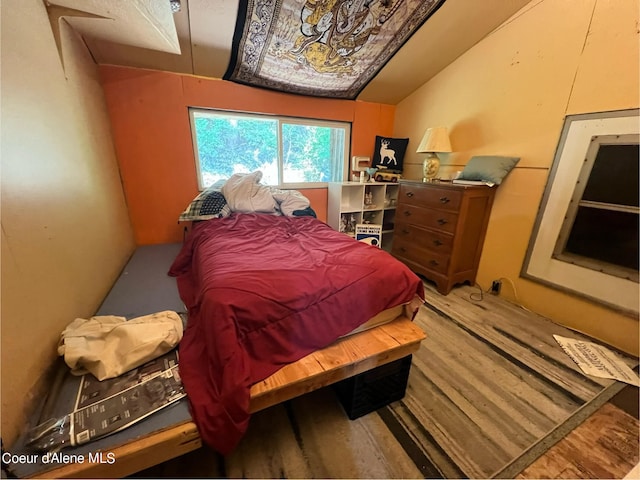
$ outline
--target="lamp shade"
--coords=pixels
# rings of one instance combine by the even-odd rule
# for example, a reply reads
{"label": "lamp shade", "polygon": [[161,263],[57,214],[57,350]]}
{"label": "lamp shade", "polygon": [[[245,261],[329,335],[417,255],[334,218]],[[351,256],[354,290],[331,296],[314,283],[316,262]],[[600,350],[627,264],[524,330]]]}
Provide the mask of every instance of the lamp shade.
{"label": "lamp shade", "polygon": [[438,152],[452,152],[450,141],[446,127],[435,127],[427,129],[416,151],[417,153]]}

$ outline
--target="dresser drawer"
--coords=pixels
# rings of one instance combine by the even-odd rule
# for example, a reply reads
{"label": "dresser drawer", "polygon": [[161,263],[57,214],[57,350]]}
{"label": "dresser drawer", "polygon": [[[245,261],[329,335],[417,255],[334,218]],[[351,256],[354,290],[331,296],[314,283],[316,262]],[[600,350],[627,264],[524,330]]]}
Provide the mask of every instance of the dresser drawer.
{"label": "dresser drawer", "polygon": [[418,246],[412,242],[401,238],[394,238],[392,250],[392,254],[398,258],[407,260],[413,262],[422,266],[426,269],[436,272],[446,274],[450,259],[449,255],[438,253]]}
{"label": "dresser drawer", "polygon": [[433,208],[458,211],[462,201],[462,192],[457,190],[427,186],[423,186],[419,184],[401,184],[398,199],[398,203],[408,203],[429,208]]}
{"label": "dresser drawer", "polygon": [[452,250],[453,240],[453,236],[447,233],[423,229],[418,226],[407,223],[403,221],[397,221],[395,231],[396,237],[407,241],[419,247],[428,249],[441,254],[450,254]]}
{"label": "dresser drawer", "polygon": [[475,281],[486,230],[496,189],[485,186],[465,185],[435,182],[422,182],[414,180],[401,180],[395,217],[394,236],[391,253],[415,272],[436,283],[438,292],[444,295],[448,294],[454,285],[467,282],[473,285]]}
{"label": "dresser drawer", "polygon": [[409,223],[445,232],[451,233],[455,232],[458,216],[456,212],[452,212],[429,209],[412,205],[402,203],[398,205],[396,212],[396,222]]}

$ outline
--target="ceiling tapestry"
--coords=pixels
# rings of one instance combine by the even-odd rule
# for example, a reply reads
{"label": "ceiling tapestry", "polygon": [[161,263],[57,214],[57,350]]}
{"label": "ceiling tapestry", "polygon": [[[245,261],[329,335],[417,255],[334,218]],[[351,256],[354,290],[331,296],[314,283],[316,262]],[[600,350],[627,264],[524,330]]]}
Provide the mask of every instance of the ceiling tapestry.
{"label": "ceiling tapestry", "polygon": [[360,92],[397,51],[445,1],[441,0],[241,0],[234,36],[231,60],[223,78],[239,83],[291,93],[332,98],[355,99]]}

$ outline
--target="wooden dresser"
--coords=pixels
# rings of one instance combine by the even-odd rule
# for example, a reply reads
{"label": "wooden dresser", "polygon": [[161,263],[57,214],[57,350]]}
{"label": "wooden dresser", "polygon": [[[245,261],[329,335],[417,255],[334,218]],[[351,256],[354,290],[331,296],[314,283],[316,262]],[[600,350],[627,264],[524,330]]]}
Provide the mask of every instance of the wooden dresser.
{"label": "wooden dresser", "polygon": [[415,272],[434,282],[439,292],[447,295],[455,284],[467,282],[474,285],[496,187],[461,185],[444,182],[422,182],[405,180],[401,181],[396,212],[392,254],[408,266]]}

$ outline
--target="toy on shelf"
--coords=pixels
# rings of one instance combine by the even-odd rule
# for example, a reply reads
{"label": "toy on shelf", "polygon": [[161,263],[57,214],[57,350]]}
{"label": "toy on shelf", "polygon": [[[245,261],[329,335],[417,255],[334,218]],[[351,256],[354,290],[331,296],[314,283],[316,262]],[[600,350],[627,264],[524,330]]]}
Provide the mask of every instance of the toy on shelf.
{"label": "toy on shelf", "polygon": [[388,182],[397,183],[401,177],[401,174],[392,170],[388,170],[384,167],[380,166],[375,174],[373,178],[377,182]]}

